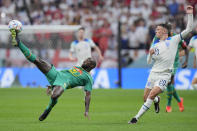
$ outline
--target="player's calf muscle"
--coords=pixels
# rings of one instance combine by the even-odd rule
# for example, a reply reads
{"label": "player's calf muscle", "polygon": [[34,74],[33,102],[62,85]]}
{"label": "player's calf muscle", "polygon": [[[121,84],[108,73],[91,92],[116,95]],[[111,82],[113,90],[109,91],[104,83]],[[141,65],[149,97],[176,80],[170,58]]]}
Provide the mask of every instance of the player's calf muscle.
{"label": "player's calf muscle", "polygon": [[34,60],[34,64],[39,68],[39,70],[45,74],[49,72],[51,68],[51,64],[49,64],[49,63],[45,61],[40,58],[37,57],[35,61]]}

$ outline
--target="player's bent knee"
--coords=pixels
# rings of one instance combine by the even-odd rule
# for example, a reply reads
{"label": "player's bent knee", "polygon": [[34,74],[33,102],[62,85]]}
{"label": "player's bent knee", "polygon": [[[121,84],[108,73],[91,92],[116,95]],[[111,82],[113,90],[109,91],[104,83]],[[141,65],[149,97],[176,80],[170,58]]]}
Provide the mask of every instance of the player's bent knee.
{"label": "player's bent knee", "polygon": [[154,100],[155,96],[151,95],[148,97],[153,100]]}
{"label": "player's bent knee", "polygon": [[148,97],[149,98],[153,100],[155,100],[153,99],[157,96],[155,95],[156,94],[150,93]]}

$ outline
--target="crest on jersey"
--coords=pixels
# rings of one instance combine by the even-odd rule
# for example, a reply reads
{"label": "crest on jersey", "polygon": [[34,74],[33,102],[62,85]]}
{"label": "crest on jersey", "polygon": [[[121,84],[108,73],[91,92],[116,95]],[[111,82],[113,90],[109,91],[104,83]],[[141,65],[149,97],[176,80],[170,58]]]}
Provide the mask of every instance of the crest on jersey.
{"label": "crest on jersey", "polygon": [[80,68],[74,67],[68,71],[70,72],[70,73],[75,76],[80,76],[82,74],[82,70],[78,69]]}
{"label": "crest on jersey", "polygon": [[166,41],[165,43],[168,48],[170,44],[169,41]]}

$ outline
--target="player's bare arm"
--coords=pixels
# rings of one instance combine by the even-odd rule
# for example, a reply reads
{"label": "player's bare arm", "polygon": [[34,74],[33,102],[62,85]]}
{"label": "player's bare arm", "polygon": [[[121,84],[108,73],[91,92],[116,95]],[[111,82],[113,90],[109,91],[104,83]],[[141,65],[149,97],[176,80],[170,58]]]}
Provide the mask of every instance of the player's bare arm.
{"label": "player's bare arm", "polygon": [[103,57],[100,50],[98,46],[94,46],[94,48],[99,55],[99,60],[102,61],[103,59]]}
{"label": "player's bare arm", "polygon": [[185,38],[189,33],[190,32],[192,31],[193,27],[193,7],[189,5],[188,5],[186,9],[186,13],[188,14],[188,20],[186,29],[183,31],[181,33],[182,38]]}
{"label": "player's bare arm", "polygon": [[69,52],[69,58],[72,62],[73,61],[76,59],[73,57],[73,53],[71,52]]}
{"label": "player's bare arm", "polygon": [[86,91],[85,102],[85,111],[84,116],[88,118],[89,120],[89,114],[88,116],[90,102],[91,98],[91,92],[90,91]]}
{"label": "player's bare arm", "polygon": [[[187,26],[185,30],[181,32],[181,36],[182,38],[181,39],[186,37],[188,34],[188,33],[192,31],[193,27],[193,7],[189,5],[188,5],[186,9],[186,13],[188,14],[188,21]],[[190,49],[191,51],[191,47],[188,46],[186,50],[185,48],[185,53],[186,57],[185,61],[182,66],[182,68],[186,68],[187,66],[187,64],[189,53],[188,53]]]}

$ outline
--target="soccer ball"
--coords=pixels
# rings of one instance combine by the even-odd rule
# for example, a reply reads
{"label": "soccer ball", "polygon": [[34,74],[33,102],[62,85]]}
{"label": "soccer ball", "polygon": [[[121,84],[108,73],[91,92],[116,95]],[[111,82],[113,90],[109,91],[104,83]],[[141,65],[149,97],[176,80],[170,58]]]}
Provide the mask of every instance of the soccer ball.
{"label": "soccer ball", "polygon": [[16,20],[11,20],[8,25],[9,30],[14,29],[19,32],[23,31],[22,30],[22,23],[20,21]]}

